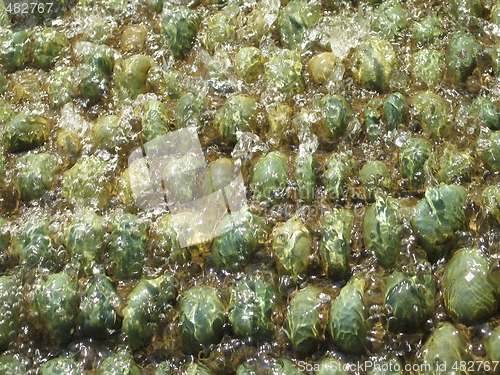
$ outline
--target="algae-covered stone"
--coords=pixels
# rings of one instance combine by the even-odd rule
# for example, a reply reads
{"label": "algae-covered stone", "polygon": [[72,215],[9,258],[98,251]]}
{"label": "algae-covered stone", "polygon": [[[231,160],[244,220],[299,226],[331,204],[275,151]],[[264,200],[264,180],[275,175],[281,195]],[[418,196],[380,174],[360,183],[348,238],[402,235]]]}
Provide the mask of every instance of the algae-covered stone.
{"label": "algae-covered stone", "polygon": [[268,91],[276,91],[287,96],[290,96],[304,91],[304,83],[302,77],[302,69],[303,67],[298,54],[289,50],[285,49],[271,57],[265,65],[264,78]]}
{"label": "algae-covered stone", "polygon": [[202,179],[201,188],[203,195],[208,195],[214,193],[227,187],[237,177],[236,173],[238,170],[231,158],[221,157],[210,164]]}
{"label": "algae-covered stone", "polygon": [[300,152],[295,159],[294,168],[294,174],[297,186],[298,198],[302,200],[307,203],[311,203],[313,200],[315,195],[316,179],[316,167],[312,153],[298,151]]}
{"label": "algae-covered stone", "polygon": [[332,153],[328,158],[325,163],[323,178],[323,183],[329,200],[335,202],[345,198],[347,187],[348,178],[352,173],[354,169],[354,164],[352,158],[352,156],[345,153]]}
{"label": "algae-covered stone", "polygon": [[483,16],[484,6],[484,0],[451,0],[450,5],[450,14],[462,25],[471,27],[477,25],[478,23],[477,19],[479,19]]}
{"label": "algae-covered stone", "polygon": [[372,206],[366,211],[363,222],[363,240],[366,247],[374,252],[379,262],[386,267],[390,267],[394,265],[396,258],[399,253],[399,248],[401,244],[401,219],[399,216],[399,207],[393,198],[389,197],[385,198],[378,196]]}
{"label": "algae-covered stone", "polygon": [[19,69],[26,63],[29,56],[29,52],[31,45],[30,35],[28,30],[22,30],[14,32],[8,29],[4,29],[0,35],[0,44],[2,47],[0,53],[0,63],[7,72],[13,72]]}
{"label": "algae-covered stone", "polygon": [[141,111],[140,116],[142,120],[142,131],[145,142],[148,142],[156,138],[166,134],[169,130],[169,115],[165,106],[162,102],[156,99],[152,99],[145,102],[143,106],[140,107]]}
{"label": "algae-covered stone", "polygon": [[248,84],[255,81],[263,71],[264,59],[261,52],[258,48],[254,47],[243,47],[235,54],[234,67],[237,75],[242,79]]}
{"label": "algae-covered stone", "polygon": [[404,7],[399,1],[389,0],[390,1],[385,1],[376,8],[372,23],[372,29],[387,38],[392,39],[402,30],[406,28],[408,24],[406,11]]}
{"label": "algae-covered stone", "polygon": [[309,286],[296,292],[293,296],[290,302],[285,323],[286,331],[294,349],[298,354],[304,356],[312,354],[317,348],[320,342],[324,337],[330,301],[330,297],[324,293],[319,287],[313,286]]}
{"label": "algae-covered stone", "polygon": [[142,373],[141,369],[137,365],[134,361],[132,357],[128,352],[124,351],[120,351],[104,360],[99,368],[98,375],[120,374],[135,375],[141,375]]}
{"label": "algae-covered stone", "polygon": [[489,357],[492,361],[500,361],[500,326],[498,326],[490,332],[489,336],[486,336],[486,337],[483,342],[484,342],[484,346]]}
{"label": "algae-covered stone", "polygon": [[364,352],[366,343],[369,326],[368,319],[369,316],[368,311],[364,304],[363,297],[365,282],[359,278],[351,278],[347,284],[341,289],[340,294],[331,304],[328,326],[328,331],[335,345],[343,352],[355,354],[359,354]]}
{"label": "algae-covered stone", "polygon": [[127,119],[117,115],[106,115],[99,118],[93,126],[91,132],[93,146],[97,149],[102,149],[113,153],[117,153],[126,147],[131,137],[132,127],[130,123]]}
{"label": "algae-covered stone", "polygon": [[2,318],[0,321],[0,351],[6,351],[10,345],[17,338],[19,327],[19,319],[22,297],[20,293],[18,293],[18,287],[15,280],[9,276],[0,276],[0,314]]}
{"label": "algae-covered stone", "polygon": [[225,140],[230,143],[235,143],[237,139],[237,132],[253,132],[257,124],[257,117],[258,109],[256,100],[250,96],[242,94],[230,96],[226,101],[219,111],[215,114],[214,125]]}
{"label": "algae-covered stone", "polygon": [[232,212],[224,217],[218,224],[216,228],[216,233],[222,233],[214,239],[212,246],[212,257],[216,266],[229,272],[236,272],[242,270],[246,265],[259,244],[263,243],[267,236],[267,228],[264,220],[250,211],[245,209],[236,212]]}
{"label": "algae-covered stone", "polygon": [[127,279],[136,277],[140,275],[146,258],[147,244],[147,237],[148,225],[138,217],[132,214],[127,213],[116,217],[112,224],[112,228],[109,243],[109,253],[110,261],[114,263],[114,275],[119,279]]}
{"label": "algae-covered stone", "polygon": [[479,55],[483,50],[481,43],[474,38],[474,36],[467,32],[461,31],[457,31],[452,37],[447,48],[446,53],[447,74],[454,80],[459,83],[465,81],[475,68],[477,63],[477,59]]}
{"label": "algae-covered stone", "polygon": [[27,151],[37,147],[44,143],[47,139],[53,123],[47,117],[40,115],[22,113],[17,115],[8,122],[3,135],[3,145],[7,151],[13,153]]}
{"label": "algae-covered stone", "polygon": [[203,34],[201,37],[202,42],[208,50],[213,51],[218,47],[226,44],[230,42],[236,33],[236,15],[240,8],[234,4],[227,7],[224,10],[216,12],[206,19],[206,26]]}
{"label": "algae-covered stone", "polygon": [[420,201],[415,208],[414,214],[411,220],[411,224],[416,235],[419,241],[426,250],[431,261],[435,261],[444,256],[454,241],[456,236],[455,232],[463,227],[466,221],[465,213],[465,209],[467,198],[467,192],[462,186],[454,185],[444,185],[438,188],[428,188],[425,193],[425,198]]}
{"label": "algae-covered stone", "polygon": [[328,136],[337,139],[345,134],[349,120],[352,114],[352,110],[351,106],[347,101],[344,96],[338,94],[334,95],[326,95],[321,100],[321,107],[324,114],[324,125],[327,131]]}
{"label": "algae-covered stone", "polygon": [[33,65],[38,68],[45,69],[49,69],[60,55],[65,47],[69,46],[69,41],[67,37],[53,28],[44,28],[41,32],[35,33],[33,38],[32,53]]}
{"label": "algae-covered stone", "polygon": [[451,133],[451,127],[448,119],[450,111],[448,103],[440,96],[430,91],[427,91],[416,95],[412,99],[412,106],[414,107],[416,114],[416,118],[425,133],[431,138],[435,139],[447,136]]}
{"label": "algae-covered stone", "polygon": [[391,94],[386,97],[383,103],[382,112],[383,119],[387,130],[392,131],[402,126],[406,125],[407,118],[408,112],[408,106],[406,98],[403,94],[397,92]]}
{"label": "algae-covered stone", "polygon": [[183,220],[190,220],[189,215],[176,215],[166,214],[160,217],[152,228],[151,236],[153,249],[156,256],[165,257],[168,263],[178,264],[182,265],[187,263],[190,259],[190,255],[189,248],[183,248],[180,243],[179,223],[180,225]]}
{"label": "algae-covered stone", "polygon": [[10,241],[11,238],[8,226],[8,220],[0,216],[0,254],[4,254],[5,251],[7,251]]}
{"label": "algae-covered stone", "polygon": [[121,304],[120,299],[110,279],[102,274],[97,274],[89,282],[86,292],[81,301],[80,308],[83,317],[82,328],[85,335],[98,339],[105,339],[121,327]]}
{"label": "algae-covered stone", "polygon": [[284,196],[286,186],[288,177],[288,163],[286,155],[279,151],[273,151],[261,157],[254,166],[252,170],[252,174],[250,184],[250,189],[258,200],[263,201],[274,201],[278,200]]}
{"label": "algae-covered stone", "polygon": [[482,190],[481,197],[481,206],[485,213],[493,218],[500,224],[500,186],[487,186]]}
{"label": "algae-covered stone", "polygon": [[353,57],[352,66],[353,77],[358,84],[366,89],[375,90],[379,92],[383,92],[388,91],[390,84],[393,72],[395,68],[397,59],[393,48],[390,43],[382,39],[376,38],[372,38],[357,47]]}
{"label": "algae-covered stone", "polygon": [[490,133],[486,140],[484,149],[481,154],[482,160],[485,165],[490,171],[495,172],[500,172],[500,131],[495,131]]}
{"label": "algae-covered stone", "polygon": [[490,100],[482,96],[478,96],[473,103],[473,107],[472,112],[474,117],[476,117],[480,120],[479,124],[484,124],[492,130],[500,130],[500,108],[494,103]]}
{"label": "algae-covered stone", "polygon": [[40,375],[80,375],[84,374],[82,366],[75,361],[75,360],[67,358],[54,358],[44,363],[40,368]]}
{"label": "algae-covered stone", "polygon": [[45,191],[50,189],[54,182],[54,178],[61,166],[57,156],[45,153],[41,153],[39,154],[28,154],[23,156],[18,159],[19,171],[17,176],[19,192],[22,200],[27,201],[41,197]]}
{"label": "algae-covered stone", "polygon": [[351,211],[347,209],[334,209],[331,213],[325,214],[321,221],[321,232],[320,253],[325,273],[330,277],[336,280],[347,278],[349,271],[350,243],[352,228],[353,230],[354,217]]}
{"label": "algae-covered stone", "polygon": [[334,358],[323,358],[318,364],[318,369],[315,373],[315,375],[348,375],[348,373],[345,369],[346,365],[342,360]]}
{"label": "algae-covered stone", "polygon": [[470,325],[486,321],[496,313],[498,308],[498,290],[490,271],[491,267],[489,258],[478,249],[474,248],[462,249],[454,253],[450,260],[446,263],[442,281],[444,304],[449,315],[456,321]]}
{"label": "algae-covered stone", "polygon": [[432,317],[435,307],[435,299],[436,289],[432,274],[426,273],[420,274],[416,276],[410,276],[405,273],[395,271],[386,278],[384,293],[384,305],[388,312],[388,329],[393,332],[399,332],[410,333],[421,332],[425,327],[426,321]]}
{"label": "algae-covered stone", "polygon": [[18,233],[13,237],[12,246],[12,251],[14,254],[19,256],[21,264],[31,268],[41,265],[46,267],[52,265],[54,258],[54,251],[49,230],[49,223],[47,219],[43,217],[33,217],[21,224]]}
{"label": "algae-covered stone", "polygon": [[184,58],[190,49],[196,36],[198,27],[198,16],[195,11],[192,10],[185,6],[164,7],[163,14],[163,32],[171,50],[173,56],[177,59]]}
{"label": "algae-covered stone", "polygon": [[52,70],[51,75],[47,84],[47,91],[49,102],[52,108],[58,109],[77,96],[75,72],[75,68],[70,66],[59,66]]}
{"label": "algae-covered stone", "polygon": [[100,208],[106,206],[109,201],[113,190],[112,181],[110,175],[110,171],[106,161],[95,155],[80,159],[74,166],[63,174],[62,183],[62,198],[76,206],[90,206]]}
{"label": "algae-covered stone", "polygon": [[78,301],[77,296],[78,282],[76,277],[70,276],[63,272],[49,275],[46,280],[37,286],[34,295],[34,306],[38,313],[38,318],[43,326],[55,340],[62,343],[66,343],[71,340],[75,327],[76,317],[78,313]]}
{"label": "algae-covered stone", "polygon": [[189,92],[179,98],[175,110],[176,128],[178,129],[192,126],[199,129],[203,128],[207,121],[207,110],[202,96]]}
{"label": "algae-covered stone", "polygon": [[131,350],[135,350],[150,339],[153,333],[153,326],[156,322],[160,314],[164,312],[166,305],[174,302],[177,295],[177,290],[173,277],[163,275],[153,279],[145,279],[141,280],[127,297],[127,305],[123,310],[123,323],[122,330],[125,334]]}
{"label": "algae-covered stone", "polygon": [[180,323],[182,332],[181,336],[183,344],[183,348],[186,353],[191,353],[195,354],[210,345],[219,343],[223,336],[224,314],[224,309],[216,290],[208,286],[196,286],[186,291],[180,301]]}
{"label": "algae-covered stone", "polygon": [[87,100],[90,105],[97,104],[101,99],[109,97],[109,89],[108,87],[114,64],[114,57],[111,51],[107,46],[98,44],[96,45],[89,43],[84,47],[85,53],[84,60],[77,70],[78,74],[82,77],[78,84],[78,88],[83,98]]}
{"label": "algae-covered stone", "polygon": [[426,340],[419,354],[421,359],[419,375],[428,374],[447,374],[454,373],[465,374],[465,371],[456,371],[456,364],[464,363],[471,358],[468,349],[468,343],[465,336],[449,322],[444,322],[439,325]]}
{"label": "algae-covered stone", "polygon": [[316,55],[311,58],[308,63],[307,66],[312,81],[317,84],[325,84],[333,75],[337,59],[336,55],[331,52],[324,52]]}
{"label": "algae-covered stone", "polygon": [[444,53],[438,50],[430,49],[422,49],[415,52],[412,56],[412,72],[415,83],[420,84],[426,87],[433,88],[439,85],[442,81],[444,77],[446,66],[444,55]]}
{"label": "algae-covered stone", "polygon": [[365,189],[368,201],[373,202],[376,196],[386,194],[390,191],[391,183],[391,177],[387,165],[381,161],[369,161],[364,164],[359,173],[359,178]]}
{"label": "algae-covered stone", "polygon": [[272,317],[277,307],[277,296],[276,292],[272,286],[265,282],[260,280],[239,280],[231,290],[231,297],[229,305],[229,313],[228,317],[234,332],[237,336],[242,338],[253,337],[259,339],[266,338],[272,331],[273,326],[272,321]]}
{"label": "algae-covered stone", "polygon": [[10,355],[4,355],[0,357],[0,373],[7,375],[24,375],[27,373],[25,367],[21,362]]}
{"label": "algae-covered stone", "polygon": [[65,245],[74,258],[81,262],[82,268],[85,273],[90,273],[93,266],[97,263],[100,258],[103,247],[104,240],[104,236],[106,232],[106,225],[104,218],[90,211],[84,211],[80,214],[77,214],[67,228],[65,239]]}
{"label": "algae-covered stone", "polygon": [[154,60],[150,57],[146,55],[134,55],[124,60],[124,59],[117,60],[114,66],[113,77],[115,95],[119,101],[127,98],[134,100],[139,94],[143,94],[149,92],[151,87],[148,81],[148,72],[154,65]]}
{"label": "algae-covered stone", "polygon": [[428,140],[421,138],[409,138],[401,148],[399,152],[399,156],[400,172],[404,183],[407,189],[411,191],[422,189],[427,178],[428,162],[430,160],[432,153],[431,144]]}
{"label": "algae-covered stone", "polygon": [[284,223],[275,227],[272,237],[272,250],[276,260],[277,271],[280,276],[289,275],[296,279],[304,275],[311,260],[312,248],[312,239],[311,234],[305,225],[297,218],[292,218]]}
{"label": "algae-covered stone", "polygon": [[435,14],[431,14],[413,25],[412,32],[412,36],[414,41],[421,44],[426,44],[431,43],[442,36],[443,32],[443,26],[442,21],[439,16]]}
{"label": "algae-covered stone", "polygon": [[443,153],[443,154],[439,160],[439,165],[438,176],[443,183],[450,184],[458,184],[470,182],[472,178],[474,170],[474,160],[469,151],[462,152],[451,148],[446,148]]}
{"label": "algae-covered stone", "polygon": [[280,10],[278,18],[278,26],[280,31],[281,43],[284,48],[292,49],[307,50],[312,41],[308,40],[307,30],[313,27],[319,20],[321,16],[320,8],[316,5],[302,0],[293,0],[288,2],[288,4]]}

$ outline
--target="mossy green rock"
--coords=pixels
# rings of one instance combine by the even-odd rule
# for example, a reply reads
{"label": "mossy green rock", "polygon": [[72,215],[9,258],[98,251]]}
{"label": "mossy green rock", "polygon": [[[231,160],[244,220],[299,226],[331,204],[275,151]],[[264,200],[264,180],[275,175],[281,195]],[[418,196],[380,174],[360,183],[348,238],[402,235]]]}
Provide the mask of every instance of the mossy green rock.
{"label": "mossy green rock", "polygon": [[490,100],[484,97],[478,96],[474,101],[472,110],[473,116],[477,116],[480,120],[479,124],[484,124],[492,130],[500,130],[500,108],[494,103]]}
{"label": "mossy green rock", "polygon": [[428,163],[431,157],[432,153],[431,143],[427,140],[422,138],[409,138],[402,146],[399,152],[399,158],[400,172],[404,183],[407,189],[411,191],[419,190],[423,188],[427,177]]}
{"label": "mossy green rock", "polygon": [[[426,340],[421,351],[421,369],[430,369],[425,371],[419,371],[419,374],[432,374],[439,373],[448,374],[453,372],[456,373],[456,368],[452,367],[455,364],[460,363],[469,359],[470,355],[468,351],[468,343],[465,336],[449,322],[444,322],[439,325]],[[465,373],[460,371],[460,374]]]}
{"label": "mossy green rock", "polygon": [[455,321],[467,324],[474,324],[486,321],[496,313],[498,308],[498,290],[496,285],[490,272],[490,262],[487,256],[477,249],[473,248],[469,249],[462,249],[454,253],[450,260],[446,263],[442,281],[444,304],[448,313]]}
{"label": "mossy green rock", "polygon": [[181,59],[185,57],[192,45],[196,36],[198,27],[198,16],[194,11],[185,6],[178,6],[170,7],[171,6],[164,8],[163,15],[163,20],[162,24],[165,37],[169,45],[173,56],[177,59]]}
{"label": "mossy green rock", "polygon": [[485,213],[493,218],[500,224],[500,186],[487,186],[482,190],[481,197],[481,206]]}
{"label": "mossy green rock", "polygon": [[331,304],[328,326],[328,331],[335,345],[342,351],[346,353],[358,354],[364,352],[369,328],[368,317],[369,317],[368,310],[365,306],[363,301],[364,281],[358,278],[351,278],[347,284],[341,289],[340,294]]}
{"label": "mossy green rock", "polygon": [[312,248],[312,237],[306,226],[298,218],[292,218],[280,225],[276,226],[272,238],[272,250],[276,260],[276,267],[280,276],[289,275],[294,279],[304,275],[311,260]]}
{"label": "mossy green rock", "polygon": [[57,156],[45,153],[38,154],[28,154],[23,156],[18,159],[19,171],[17,176],[19,192],[22,200],[27,201],[39,198],[48,190],[53,186],[55,177],[61,166]]}
{"label": "mossy green rock", "polygon": [[60,66],[53,69],[47,85],[47,91],[49,103],[52,108],[59,109],[71,100],[77,96],[75,72],[75,68],[68,66]]}
{"label": "mossy green rock", "polygon": [[208,286],[196,286],[185,292],[180,301],[180,317],[179,319],[182,331],[181,335],[183,346],[185,352],[195,354],[210,345],[219,343],[223,336],[224,314],[224,308],[215,289]]}
{"label": "mossy green rock", "polygon": [[257,124],[257,116],[258,110],[257,105],[257,101],[248,95],[240,94],[238,95],[234,95],[228,98],[220,110],[215,114],[214,125],[222,136],[224,140],[232,144],[236,143],[237,137],[237,132],[253,132]]}
{"label": "mossy green rock", "polygon": [[345,134],[349,120],[352,114],[352,109],[350,105],[347,101],[344,96],[336,94],[337,95],[327,95],[321,99],[321,106],[325,117],[324,122],[325,127],[329,136],[335,139],[337,139]]}
{"label": "mossy green rock", "polygon": [[378,195],[385,195],[390,191],[391,183],[391,177],[387,165],[381,161],[369,161],[364,164],[359,173],[359,179],[365,188],[367,199],[368,201],[373,202]]}
{"label": "mossy green rock", "polygon": [[118,217],[113,221],[111,233],[109,241],[109,255],[110,259],[114,264],[114,275],[119,279],[127,279],[136,277],[140,275],[146,258],[148,225],[138,217],[128,213]]}
{"label": "mossy green rock", "polygon": [[154,61],[151,57],[144,55],[134,55],[126,59],[117,60],[114,66],[113,76],[114,88],[115,94],[118,100],[129,99],[134,100],[139,94],[143,94],[149,92],[151,87],[148,81],[148,73],[154,65]]}
{"label": "mossy green rock", "polygon": [[141,375],[142,373],[141,369],[137,365],[134,361],[131,355],[127,352],[121,351],[105,359],[102,363],[97,374],[100,375],[120,374],[135,375]]}
{"label": "mossy green rock", "polygon": [[388,329],[393,332],[415,333],[423,331],[427,320],[431,318],[434,312],[436,301],[435,302],[436,287],[432,274],[424,273],[411,277],[407,274],[397,271],[386,277],[384,292],[384,305],[388,311]]}
{"label": "mossy green rock", "polygon": [[353,79],[363,88],[380,92],[385,92],[389,90],[392,74],[396,66],[396,55],[393,48],[390,43],[382,39],[376,38],[371,38],[356,48],[356,50],[353,56],[352,67]]}
{"label": "mossy green rock", "polygon": [[391,94],[386,97],[383,103],[382,110],[383,119],[387,130],[392,131],[405,125],[407,120],[408,114],[408,106],[406,98],[403,94],[397,92]]}
{"label": "mossy green rock", "polygon": [[474,38],[471,34],[463,31],[458,31],[452,37],[446,51],[446,55],[447,73],[453,80],[459,83],[465,81],[466,79],[472,72],[476,66],[478,56],[483,50],[481,43]]}
{"label": "mossy green rock", "polygon": [[374,31],[378,32],[386,38],[392,39],[400,32],[408,26],[408,17],[405,8],[399,1],[389,0],[390,1],[385,1],[376,8],[371,27]]}
{"label": "mossy green rock", "polygon": [[14,358],[13,356],[9,355],[4,355],[0,357],[0,373],[7,375],[25,375],[26,373],[26,369],[24,365],[19,361]]}
{"label": "mossy green rock", "polygon": [[347,278],[349,271],[350,243],[352,228],[353,230],[354,217],[351,211],[347,209],[333,209],[330,213],[326,214],[321,221],[321,232],[320,253],[325,273],[330,277],[336,280]]}
{"label": "mossy green rock", "polygon": [[412,31],[412,35],[413,39],[416,43],[425,44],[431,43],[441,37],[443,33],[443,25],[442,21],[439,16],[435,14],[431,14],[413,25]]}
{"label": "mossy green rock", "polygon": [[259,75],[263,73],[264,59],[261,52],[258,48],[254,47],[243,47],[235,54],[234,67],[237,75],[242,79],[248,84],[255,81]]}
{"label": "mossy green rock", "polygon": [[34,294],[34,306],[39,315],[39,319],[42,325],[55,340],[62,343],[66,343],[70,341],[75,328],[76,318],[78,311],[78,304],[77,295],[78,283],[76,277],[69,276],[65,273],[56,273],[48,276],[47,280],[38,285]]}
{"label": "mossy green rock", "polygon": [[169,130],[169,114],[164,104],[160,101],[156,99],[152,99],[145,102],[141,107],[142,131],[145,142],[148,142],[158,137],[165,135]]}
{"label": "mossy green rock", "polygon": [[104,245],[104,237],[107,229],[104,218],[90,211],[84,211],[79,214],[76,214],[66,230],[65,243],[67,250],[72,254],[73,258],[81,262],[81,267],[86,274],[90,274],[94,265],[99,261]]}
{"label": "mossy green rock", "polygon": [[10,73],[15,71],[22,67],[27,61],[31,46],[30,33],[26,30],[21,30],[13,33],[11,30],[5,29],[0,35],[0,44],[2,45],[2,49],[0,52],[0,63],[6,71]]}
{"label": "mossy green rock", "polygon": [[14,153],[26,151],[37,147],[44,143],[47,139],[53,123],[47,118],[45,116],[39,115],[20,113],[9,121],[5,129],[3,136],[3,145],[8,152]]}
{"label": "mossy green rock", "polygon": [[66,358],[55,358],[48,361],[41,366],[40,371],[40,375],[81,375],[84,373],[83,369],[77,362],[72,359]]}
{"label": "mossy green rock", "polygon": [[54,251],[49,231],[49,224],[48,220],[42,217],[33,217],[22,224],[18,233],[13,239],[12,244],[12,252],[19,256],[21,264],[31,268],[35,267],[39,265],[46,266],[51,266],[54,260]]}
{"label": "mossy green rock", "polygon": [[439,85],[442,81],[444,77],[446,66],[444,53],[438,50],[430,49],[422,49],[415,52],[412,56],[412,71],[414,82],[429,88],[433,88]]}
{"label": "mossy green rock", "polygon": [[[175,112],[176,128],[178,129],[192,126],[201,129],[204,127],[207,122],[207,109],[204,102],[203,97],[190,92],[189,92],[180,97],[175,108]],[[231,134],[228,138],[232,138]]]}
{"label": "mossy green rock", "polygon": [[300,56],[296,53],[292,51],[284,49],[279,53],[272,56],[265,65],[264,78],[268,91],[276,91],[288,97],[304,91],[304,82],[302,76],[302,72],[303,66],[300,60]]}
{"label": "mossy green rock", "polygon": [[62,198],[76,206],[104,208],[110,200],[113,191],[113,187],[107,162],[98,156],[93,155],[89,157],[82,158],[70,169],[63,174],[62,183]]}
{"label": "mossy green rock", "polygon": [[316,165],[314,161],[313,155],[311,153],[303,152],[302,154],[300,151],[295,160],[294,167],[294,175],[297,187],[298,198],[302,200],[307,203],[311,203],[315,197],[316,179],[317,181],[316,170]]}
{"label": "mossy green rock", "polygon": [[311,43],[307,39],[307,30],[313,27],[319,20],[321,16],[320,8],[316,5],[302,0],[291,0],[285,7],[280,10],[278,18],[278,25],[280,32],[282,47],[290,49],[307,49],[307,45]]}
{"label": "mossy green rock", "polygon": [[485,142],[485,147],[481,154],[482,160],[486,167],[488,169],[493,172],[500,172],[500,131],[495,131],[490,133]]}
{"label": "mossy green rock", "polygon": [[90,281],[85,294],[82,299],[80,306],[83,318],[82,328],[86,336],[98,339],[105,339],[121,327],[121,306],[120,299],[110,279],[102,274],[96,274]]}
{"label": "mossy green rock", "polygon": [[53,65],[62,52],[64,48],[69,45],[69,41],[67,37],[53,28],[44,28],[41,32],[35,34],[32,47],[32,54],[33,64],[35,67],[47,70]]}
{"label": "mossy green rock", "polygon": [[427,251],[428,257],[431,261],[435,261],[445,255],[454,241],[456,235],[455,232],[463,227],[466,221],[465,212],[465,208],[467,200],[467,192],[462,186],[456,185],[444,185],[437,188],[430,188],[426,190],[425,197],[416,205],[411,222],[412,227],[419,241]]}
{"label": "mossy green rock", "polygon": [[276,201],[283,197],[286,189],[289,170],[287,158],[285,154],[279,151],[273,151],[261,157],[253,167],[250,183],[250,189],[258,200],[263,201]]}
{"label": "mossy green rock", "polygon": [[273,326],[272,317],[277,307],[277,296],[276,292],[272,286],[265,282],[260,280],[239,280],[231,290],[231,296],[229,306],[229,313],[228,318],[234,332],[237,336],[242,338],[253,337],[257,339],[264,339],[271,333]]}
{"label": "mossy green rock", "polygon": [[9,276],[0,276],[0,313],[2,317],[0,324],[0,351],[6,351],[10,345],[17,337],[19,328],[19,318],[22,301],[22,295],[18,291],[18,287],[14,279]]}
{"label": "mossy green rock", "polygon": [[330,201],[335,202],[345,198],[347,187],[348,178],[354,170],[354,164],[352,158],[352,156],[345,153],[332,153],[326,161],[324,169],[323,179],[323,183],[326,190],[327,196]]}
{"label": "mossy green rock", "polygon": [[474,160],[470,153],[466,151],[462,152],[450,148],[446,148],[443,153],[443,154],[439,160],[439,165],[438,176],[443,183],[450,184],[460,184],[470,182],[474,173]]}
{"label": "mossy green rock", "polygon": [[363,240],[366,247],[374,252],[380,264],[386,267],[390,267],[394,265],[397,256],[398,256],[401,243],[401,233],[402,227],[399,215],[399,208],[395,200],[390,197],[385,198],[378,196],[373,204],[368,209],[365,214],[363,222]]}
{"label": "mossy green rock", "polygon": [[422,129],[430,138],[437,139],[449,135],[452,130],[448,118],[450,111],[448,103],[440,96],[430,91],[428,91],[415,95],[412,99],[412,106],[414,107],[416,114],[416,118]]}
{"label": "mossy green rock", "polygon": [[500,361],[500,326],[497,327],[491,331],[490,335],[485,338],[484,342],[484,346],[489,357],[492,361]]}
{"label": "mossy green rock", "polygon": [[286,331],[294,349],[299,355],[304,356],[312,354],[318,347],[319,343],[324,336],[324,332],[326,327],[326,317],[330,302],[330,297],[324,293],[320,288],[313,286],[309,286],[296,292],[293,296],[290,302],[285,323]]}
{"label": "mossy green rock", "polygon": [[225,216],[219,223],[216,228],[216,233],[222,233],[214,239],[212,246],[212,257],[215,264],[218,268],[231,272],[241,271],[246,265],[259,244],[263,243],[267,236],[267,228],[264,220],[258,216],[253,214],[249,211],[243,210],[231,213]]}

